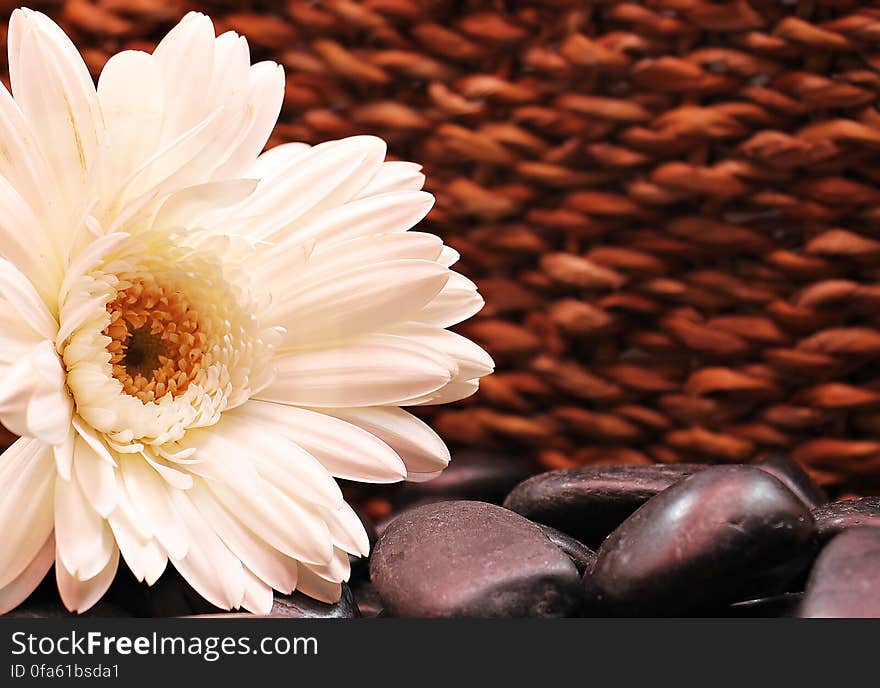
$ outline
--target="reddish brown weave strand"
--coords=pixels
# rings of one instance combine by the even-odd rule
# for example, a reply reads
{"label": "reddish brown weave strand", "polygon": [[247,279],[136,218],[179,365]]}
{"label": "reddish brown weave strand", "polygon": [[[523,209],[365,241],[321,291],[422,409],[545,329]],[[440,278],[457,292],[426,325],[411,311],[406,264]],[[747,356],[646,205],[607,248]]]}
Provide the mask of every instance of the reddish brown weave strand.
{"label": "reddish brown weave strand", "polygon": [[[460,329],[489,348],[500,366],[479,395],[463,405],[426,412],[451,444],[534,452],[548,468],[598,461],[747,461],[769,451],[786,450],[839,490],[865,491],[880,485],[880,223],[880,73],[880,5],[846,0],[650,0],[645,2],[377,0],[204,1],[200,5],[219,25],[248,35],[255,57],[283,61],[288,73],[284,115],[274,140],[316,141],[370,131],[388,139],[393,156],[424,162],[437,204],[426,225],[463,253],[462,270],[475,278],[489,302],[483,314]],[[175,0],[72,0],[62,3],[30,2],[58,18],[75,37],[94,72],[118,49],[148,47],[191,5]]]}

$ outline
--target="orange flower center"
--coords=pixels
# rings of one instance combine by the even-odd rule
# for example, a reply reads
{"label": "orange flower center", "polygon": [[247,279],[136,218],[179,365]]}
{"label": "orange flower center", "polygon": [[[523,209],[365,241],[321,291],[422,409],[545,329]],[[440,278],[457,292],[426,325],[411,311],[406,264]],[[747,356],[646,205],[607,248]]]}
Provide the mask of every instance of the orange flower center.
{"label": "orange flower center", "polygon": [[139,277],[118,291],[115,299],[106,305],[111,322],[102,333],[112,339],[106,347],[110,355],[113,375],[122,385],[125,393],[146,403],[158,401],[168,394],[175,398],[184,392],[191,383],[201,378],[202,370],[211,364],[207,335],[200,327],[198,316],[182,293],[159,284],[149,277]]}

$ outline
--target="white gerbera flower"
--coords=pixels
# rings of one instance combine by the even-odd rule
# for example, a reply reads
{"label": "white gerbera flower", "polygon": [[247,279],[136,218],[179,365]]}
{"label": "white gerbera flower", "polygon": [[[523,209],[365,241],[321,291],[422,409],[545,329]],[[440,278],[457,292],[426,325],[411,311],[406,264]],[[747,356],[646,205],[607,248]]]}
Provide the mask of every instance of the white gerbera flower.
{"label": "white gerbera flower", "polygon": [[210,18],[189,13],[150,54],[128,50],[109,59],[96,89],[77,50],[59,27],[43,14],[19,9],[10,18],[8,41],[12,93],[0,92],[0,421],[22,437],[0,457],[0,612],[13,608],[30,593],[54,563],[60,595],[69,610],[85,611],[105,593],[122,557],[136,577],[152,585],[170,561],[199,593],[218,607],[269,612],[273,589],[335,602],[349,573],[348,553],[367,554],[367,537],[333,477],[376,483],[426,479],[443,470],[450,456],[436,433],[400,407],[447,402],[469,396],[494,364],[480,347],[444,329],[475,314],[483,304],[472,283],[449,269],[458,256],[435,236],[408,231],[433,205],[416,164],[384,161],[386,145],[375,137],[356,137],[320,145],[286,144],[260,154],[279,115],[285,82],[281,67],[268,61],[251,66],[246,40],[232,32],[216,37]]}

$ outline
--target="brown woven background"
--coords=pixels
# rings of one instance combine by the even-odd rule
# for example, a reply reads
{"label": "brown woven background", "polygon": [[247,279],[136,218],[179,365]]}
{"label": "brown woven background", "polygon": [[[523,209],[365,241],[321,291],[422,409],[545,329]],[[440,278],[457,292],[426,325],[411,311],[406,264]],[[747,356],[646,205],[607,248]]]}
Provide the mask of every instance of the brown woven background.
{"label": "brown woven background", "polygon": [[[287,94],[276,140],[316,141],[370,131],[388,139],[392,155],[424,163],[437,204],[425,226],[463,253],[462,271],[476,279],[488,303],[482,315],[460,328],[494,354],[500,368],[473,400],[427,413],[450,444],[533,454],[548,468],[600,461],[747,461],[777,449],[793,455],[836,491],[868,492],[880,485],[880,166],[880,5],[846,0],[652,1],[640,2],[377,0],[278,1],[81,0],[33,2],[71,32],[94,72],[119,48],[148,48],[188,8],[211,13],[219,29],[234,29],[248,36],[255,58],[273,58],[287,67]],[[4,14],[19,3],[1,2]]]}

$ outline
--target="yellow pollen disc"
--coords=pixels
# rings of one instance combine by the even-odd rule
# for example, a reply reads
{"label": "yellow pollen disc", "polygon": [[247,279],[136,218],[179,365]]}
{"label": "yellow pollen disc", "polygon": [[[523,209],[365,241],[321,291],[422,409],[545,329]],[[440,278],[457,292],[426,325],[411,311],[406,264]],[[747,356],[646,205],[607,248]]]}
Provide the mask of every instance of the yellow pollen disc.
{"label": "yellow pollen disc", "polygon": [[165,288],[148,276],[131,280],[129,287],[117,292],[116,298],[106,306],[111,322],[102,333],[111,339],[106,348],[110,355],[113,375],[122,385],[125,393],[147,403],[160,400],[168,393],[175,397],[186,391],[190,383],[199,379],[204,368],[209,365],[208,338],[200,327],[198,316],[185,297],[179,291]]}

